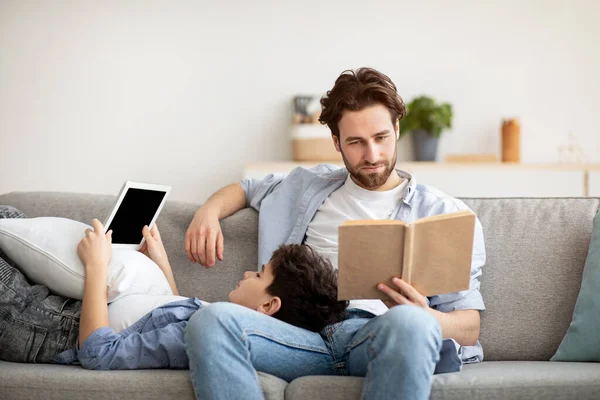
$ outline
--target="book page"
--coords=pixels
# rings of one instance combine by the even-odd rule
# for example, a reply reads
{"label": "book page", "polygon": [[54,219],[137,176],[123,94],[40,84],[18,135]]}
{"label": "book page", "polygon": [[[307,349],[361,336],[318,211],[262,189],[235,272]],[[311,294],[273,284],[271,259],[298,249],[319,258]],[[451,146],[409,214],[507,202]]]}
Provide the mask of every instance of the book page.
{"label": "book page", "polygon": [[468,210],[426,218],[416,221],[408,228],[413,230],[412,266],[407,277],[402,277],[424,296],[429,296],[469,289],[470,279],[470,271],[472,256],[475,220],[475,215]]}
{"label": "book page", "polygon": [[381,299],[388,300],[387,296],[376,288],[377,283],[386,283],[391,286],[391,277],[401,275],[404,249],[404,223],[379,223],[373,220],[374,224],[343,224],[339,229],[339,240],[338,263],[339,272],[338,285],[338,300],[367,299]]}

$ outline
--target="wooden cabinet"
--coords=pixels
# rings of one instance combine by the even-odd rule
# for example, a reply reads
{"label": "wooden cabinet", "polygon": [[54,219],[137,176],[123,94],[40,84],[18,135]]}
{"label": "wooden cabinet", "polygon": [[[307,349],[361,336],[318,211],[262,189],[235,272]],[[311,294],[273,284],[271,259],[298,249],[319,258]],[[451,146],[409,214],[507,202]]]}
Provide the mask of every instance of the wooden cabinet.
{"label": "wooden cabinet", "polygon": [[[539,164],[476,163],[457,164],[453,163],[419,163],[411,162],[407,163],[399,162],[397,168],[411,172],[419,182],[433,186],[455,197],[576,197],[589,196],[600,197],[600,166],[588,165]],[[277,173],[286,174],[297,166],[312,167],[318,163],[281,162],[247,165],[244,171],[244,177],[261,178],[270,173]],[[341,163],[333,163],[342,167]]]}

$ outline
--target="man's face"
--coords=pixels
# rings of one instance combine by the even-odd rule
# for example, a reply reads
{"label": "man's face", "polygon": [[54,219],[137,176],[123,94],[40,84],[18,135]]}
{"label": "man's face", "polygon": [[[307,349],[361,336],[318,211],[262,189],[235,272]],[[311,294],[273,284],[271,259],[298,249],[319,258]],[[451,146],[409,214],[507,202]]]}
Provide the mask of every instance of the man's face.
{"label": "man's face", "polygon": [[[333,135],[334,144],[339,152],[340,150],[345,165],[355,183],[368,190],[388,190],[394,187],[395,183],[390,178],[395,167],[397,154],[396,137],[398,130],[398,124],[394,125],[391,121],[391,116],[387,108],[379,103],[365,108],[359,111],[344,111],[341,119],[338,124],[340,134],[339,139]],[[395,172],[392,178],[397,179]]]}
{"label": "man's face", "polygon": [[233,303],[247,307],[257,311],[259,307],[274,297],[266,292],[266,288],[273,282],[273,276],[271,266],[270,264],[264,264],[261,272],[251,271],[246,271],[243,278],[236,287],[229,294],[229,300]]}

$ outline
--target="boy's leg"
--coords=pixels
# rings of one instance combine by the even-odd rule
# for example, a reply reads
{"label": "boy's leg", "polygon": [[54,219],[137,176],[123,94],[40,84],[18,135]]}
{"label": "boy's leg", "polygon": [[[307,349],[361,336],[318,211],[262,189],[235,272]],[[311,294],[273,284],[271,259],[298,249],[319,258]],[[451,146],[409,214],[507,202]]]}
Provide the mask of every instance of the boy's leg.
{"label": "boy's leg", "polygon": [[347,360],[347,371],[350,376],[365,376],[361,399],[385,399],[389,398],[412,399],[429,399],[432,379],[442,344],[441,328],[435,318],[425,311],[415,306],[401,305],[392,308],[384,314],[374,318],[358,330],[348,347]]}
{"label": "boy's leg", "polygon": [[268,373],[289,381],[301,376],[312,375],[329,375],[336,374],[329,350],[320,334],[296,327],[242,306],[230,303],[214,303],[196,312],[190,320],[185,335],[186,348],[190,362],[190,373],[197,399],[262,399],[263,395],[256,371]]}
{"label": "boy's leg", "polygon": [[[10,259],[0,250],[0,333],[0,359],[16,362],[50,362],[55,355],[60,352],[75,346],[78,331],[81,302],[52,295],[46,287],[39,285],[31,285]],[[24,214],[13,207],[0,206],[0,218],[26,218]]]}

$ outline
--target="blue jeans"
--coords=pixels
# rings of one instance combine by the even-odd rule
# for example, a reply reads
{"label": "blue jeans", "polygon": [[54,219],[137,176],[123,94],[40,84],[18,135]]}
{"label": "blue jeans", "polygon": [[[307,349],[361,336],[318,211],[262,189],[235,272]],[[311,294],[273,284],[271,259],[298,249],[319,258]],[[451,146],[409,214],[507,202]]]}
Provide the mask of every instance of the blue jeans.
{"label": "blue jeans", "polygon": [[186,350],[190,361],[190,373],[197,399],[262,399],[263,395],[256,372],[263,372],[274,375],[289,382],[299,377],[310,375],[340,375],[365,377],[362,392],[362,399],[429,399],[432,378],[442,345],[441,329],[436,319],[424,310],[414,306],[396,306],[377,318],[362,310],[350,310],[347,320],[327,327],[319,333],[311,332],[288,324],[241,306],[229,303],[214,303],[196,312],[190,320],[185,335]]}
{"label": "blue jeans", "polygon": [[[55,355],[67,349],[74,347],[77,339],[81,306],[81,301],[65,298],[51,294],[45,286],[32,284],[19,270],[16,264],[9,259],[0,248],[0,360],[28,363],[52,363]],[[13,207],[0,205],[0,218],[26,218],[25,214]]]}

